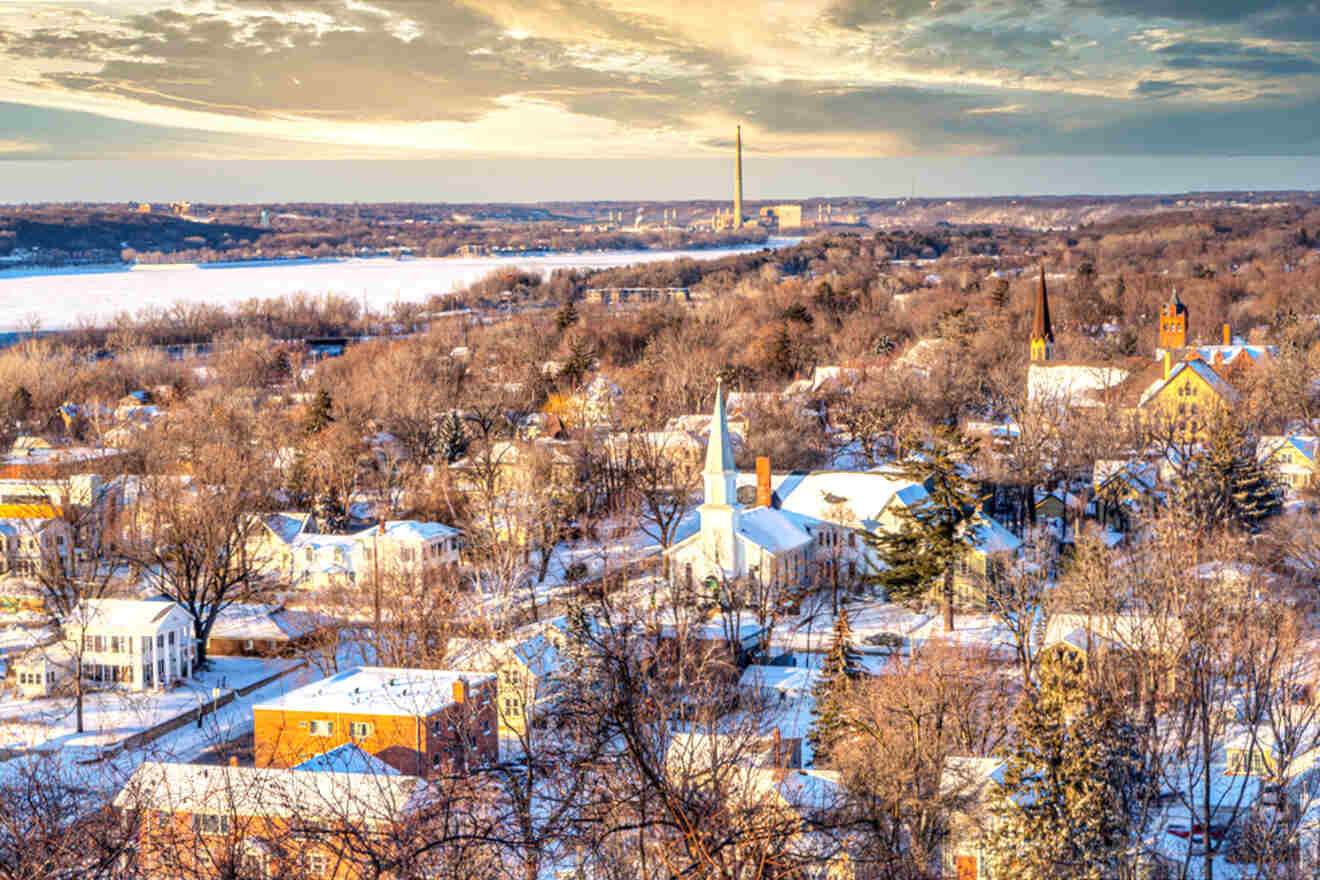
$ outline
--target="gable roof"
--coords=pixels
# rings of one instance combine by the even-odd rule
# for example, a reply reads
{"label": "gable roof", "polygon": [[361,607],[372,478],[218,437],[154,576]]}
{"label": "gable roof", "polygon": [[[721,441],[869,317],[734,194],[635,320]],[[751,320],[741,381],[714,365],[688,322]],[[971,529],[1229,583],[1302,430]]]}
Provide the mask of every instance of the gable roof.
{"label": "gable roof", "polygon": [[[771,479],[772,494],[777,500],[779,509],[809,520],[833,522],[842,515],[845,521],[838,524],[852,528],[873,529],[877,524],[878,518],[895,498],[908,507],[926,498],[926,490],[918,483],[875,471],[813,471],[775,474]],[[755,486],[755,473],[739,474],[739,484]]]}
{"label": "gable roof", "polygon": [[1189,370],[1200,378],[1207,384],[1222,398],[1230,403],[1236,402],[1241,395],[1230,385],[1205,361],[1196,359],[1181,362],[1172,368],[1167,379],[1163,378],[1162,371],[1160,379],[1150,385],[1142,394],[1138,402],[1139,407],[1156,398],[1166,387],[1179,380]]}
{"label": "gable roof", "polygon": [[386,776],[402,775],[397,770],[354,743],[345,743],[322,754],[314,756],[296,765],[292,769],[296,771],[315,772],[362,773]]}
{"label": "gable roof", "polygon": [[213,638],[247,640],[286,641],[303,637],[333,623],[331,619],[312,612],[302,611],[291,611],[275,605],[256,603],[233,603],[221,609],[209,634]]}
{"label": "gable roof", "polygon": [[779,554],[788,552],[811,543],[811,536],[794,521],[792,517],[774,508],[760,507],[743,511],[738,519],[737,533],[741,537],[773,554]]}
{"label": "gable roof", "polygon": [[298,536],[308,529],[311,518],[311,513],[285,512],[261,515],[260,522],[275,538],[287,545],[291,545]]}
{"label": "gable roof", "polygon": [[187,616],[182,607],[172,601],[113,599],[104,598],[88,600],[70,623],[80,627],[85,620],[87,628],[118,630],[153,629],[173,613]]}
{"label": "gable roof", "polygon": [[397,774],[246,767],[147,762],[139,766],[115,798],[114,805],[120,809],[147,807],[171,813],[218,813],[223,815],[279,817],[313,820],[319,817],[360,822],[393,822],[416,808],[428,792],[428,785],[419,778]]}

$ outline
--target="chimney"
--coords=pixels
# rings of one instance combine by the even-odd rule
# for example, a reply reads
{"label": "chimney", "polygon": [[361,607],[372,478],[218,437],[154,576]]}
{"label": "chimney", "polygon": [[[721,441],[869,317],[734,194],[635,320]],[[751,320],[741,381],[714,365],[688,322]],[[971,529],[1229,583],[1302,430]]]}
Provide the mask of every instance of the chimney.
{"label": "chimney", "polygon": [[757,480],[756,507],[772,507],[771,475],[770,459],[766,457],[757,457],[756,462],[756,474]]}
{"label": "chimney", "polygon": [[468,685],[466,679],[460,677],[454,680],[452,688],[453,696],[454,703],[465,703],[468,699]]}
{"label": "chimney", "polygon": [[1223,326],[1223,345],[1228,346],[1232,345],[1232,339],[1230,325],[1226,322]]}
{"label": "chimney", "polygon": [[1170,378],[1171,370],[1171,356],[1169,352],[1165,350],[1164,357],[1164,379],[1166,382]]}
{"label": "chimney", "polygon": [[736,136],[736,158],[734,204],[733,209],[733,228],[737,229],[741,228],[743,216],[742,191],[741,137],[741,127],[738,125]]}

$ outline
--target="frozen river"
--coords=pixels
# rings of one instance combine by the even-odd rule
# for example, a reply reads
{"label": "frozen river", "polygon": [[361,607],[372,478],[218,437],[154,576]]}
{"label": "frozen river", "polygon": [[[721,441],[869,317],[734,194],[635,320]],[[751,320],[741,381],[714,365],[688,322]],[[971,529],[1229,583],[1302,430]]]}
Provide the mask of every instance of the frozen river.
{"label": "frozen river", "polygon": [[299,292],[315,295],[336,294],[362,299],[375,311],[401,301],[424,301],[431,296],[448,294],[477,280],[496,269],[522,269],[547,274],[559,268],[581,269],[604,268],[687,257],[703,260],[769,247],[783,247],[799,239],[773,238],[766,245],[686,251],[628,251],[550,254],[508,257],[416,259],[395,260],[382,258],[230,264],[202,267],[137,268],[114,267],[50,270],[0,270],[0,332],[25,329],[38,319],[43,330],[64,329],[86,322],[102,322],[122,312],[134,313],[145,308],[167,308],[179,302],[230,305],[253,298],[275,298]]}

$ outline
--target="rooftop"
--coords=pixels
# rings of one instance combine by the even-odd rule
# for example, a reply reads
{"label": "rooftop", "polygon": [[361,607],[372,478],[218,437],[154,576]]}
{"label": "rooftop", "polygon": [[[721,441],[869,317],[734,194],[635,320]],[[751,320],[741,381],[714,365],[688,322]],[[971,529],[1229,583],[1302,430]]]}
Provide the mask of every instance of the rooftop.
{"label": "rooftop", "polygon": [[427,716],[459,701],[455,699],[456,683],[465,682],[469,688],[493,681],[495,677],[489,673],[376,667],[357,667],[295,690],[275,699],[255,705],[253,710],[292,711],[318,711],[380,715]]}
{"label": "rooftop", "polygon": [[383,533],[378,525],[358,532],[354,537],[361,539],[369,538],[374,534],[381,534],[382,537],[399,540],[414,541],[425,541],[442,540],[460,535],[459,530],[440,523],[406,520],[385,521]]}
{"label": "rooftop", "polygon": [[123,810],[147,806],[166,812],[214,812],[236,816],[265,816],[299,818],[310,821],[327,818],[357,821],[390,821],[409,811],[426,794],[426,783],[418,778],[394,774],[224,766],[147,762],[139,766],[115,799],[115,806]]}

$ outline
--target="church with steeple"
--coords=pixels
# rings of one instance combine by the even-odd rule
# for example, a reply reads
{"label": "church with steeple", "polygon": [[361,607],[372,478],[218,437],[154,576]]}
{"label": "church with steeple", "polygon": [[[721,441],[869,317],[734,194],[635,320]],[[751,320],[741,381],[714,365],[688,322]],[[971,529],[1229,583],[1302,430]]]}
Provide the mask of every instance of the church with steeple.
{"label": "church with steeple", "polygon": [[714,409],[703,471],[704,501],[697,509],[700,525],[698,531],[668,548],[664,555],[669,559],[671,575],[698,583],[713,578],[720,583],[750,576],[764,583],[790,582],[803,573],[810,556],[812,536],[789,515],[770,504],[768,463],[765,472],[766,488],[757,492],[755,504],[739,504],[737,494],[738,474],[735,465],[722,387],[717,387]]}
{"label": "church with steeple", "polygon": [[1102,362],[1072,361],[1061,358],[1056,345],[1049,305],[1045,270],[1042,264],[1039,274],[1029,346],[1029,360],[1027,378],[1027,394],[1029,399],[1048,404],[1068,407],[1101,405],[1100,393],[1125,381],[1132,373],[1130,366],[1122,362]]}

